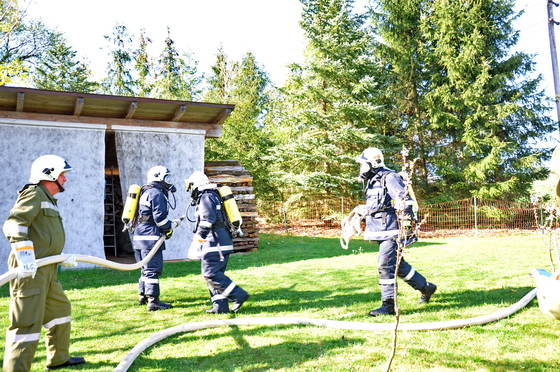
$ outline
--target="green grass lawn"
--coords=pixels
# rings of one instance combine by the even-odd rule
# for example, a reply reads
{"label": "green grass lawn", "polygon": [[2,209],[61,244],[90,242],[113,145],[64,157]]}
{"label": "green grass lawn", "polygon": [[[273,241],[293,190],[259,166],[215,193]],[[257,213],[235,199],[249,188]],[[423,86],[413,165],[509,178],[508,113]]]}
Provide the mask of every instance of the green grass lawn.
{"label": "green grass lawn", "polygon": [[[60,272],[60,279],[73,306],[71,354],[85,356],[87,363],[73,370],[112,371],[135,345],[152,334],[180,324],[218,319],[262,317],[296,317],[365,322],[394,323],[394,317],[370,318],[367,313],[381,304],[377,281],[377,246],[359,239],[352,240],[349,250],[342,250],[336,237],[310,237],[261,234],[259,251],[231,256],[228,275],[253,295],[237,315],[208,315],[203,311],[211,306],[205,280],[200,276],[200,262],[166,263],[161,283],[163,301],[173,303],[174,309],[148,313],[145,307],[136,305],[138,271],[124,272],[100,268]],[[387,331],[362,331],[291,325],[261,326],[221,327],[179,334],[162,340],[142,353],[129,370],[135,371],[382,371],[391,351],[392,333]],[[411,265],[439,287],[430,304],[417,304],[419,293],[399,281],[401,322],[429,322],[468,318],[493,313],[518,301],[535,286],[529,272],[532,267],[550,269],[547,249],[537,233],[524,236],[423,239],[409,248],[405,257]],[[545,317],[539,310],[536,299],[511,317],[492,323],[460,329],[437,331],[400,331],[392,371],[555,371],[560,369],[560,322]],[[7,285],[0,288],[0,326],[6,329],[9,298]],[[32,370],[44,371],[45,349],[41,341]]]}

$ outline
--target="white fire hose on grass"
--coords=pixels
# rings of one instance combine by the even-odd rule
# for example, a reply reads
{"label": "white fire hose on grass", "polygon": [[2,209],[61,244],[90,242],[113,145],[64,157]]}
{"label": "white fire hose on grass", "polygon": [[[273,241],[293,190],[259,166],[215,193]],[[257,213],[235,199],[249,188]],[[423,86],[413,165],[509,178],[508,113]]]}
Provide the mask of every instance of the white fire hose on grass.
{"label": "white fire hose on grass", "polygon": [[[114,371],[119,372],[127,371],[137,357],[147,348],[160,341],[175,334],[225,326],[254,325],[308,325],[349,330],[380,331],[392,331],[396,328],[394,323],[375,323],[340,321],[292,317],[261,317],[259,318],[237,318],[216,320],[183,324],[163,330],[154,334],[137,344],[123,359]],[[533,289],[518,302],[504,309],[489,315],[471,318],[437,322],[415,323],[399,323],[399,330],[437,330],[452,329],[484,324],[502,319],[518,311],[529,303],[536,295],[538,289]]]}

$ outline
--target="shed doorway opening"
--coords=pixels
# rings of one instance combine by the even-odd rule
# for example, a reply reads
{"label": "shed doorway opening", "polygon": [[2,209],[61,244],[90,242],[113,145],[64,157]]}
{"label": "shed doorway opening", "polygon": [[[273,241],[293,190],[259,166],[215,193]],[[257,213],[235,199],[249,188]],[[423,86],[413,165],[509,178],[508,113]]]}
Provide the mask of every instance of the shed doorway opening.
{"label": "shed doorway opening", "polygon": [[118,164],[116,152],[115,133],[107,131],[105,135],[105,187],[104,210],[104,223],[103,236],[104,248],[106,259],[117,262],[123,262],[128,263],[134,260],[134,254],[130,238],[128,231],[123,231],[124,225],[121,219],[122,213],[124,208],[122,190],[122,186],[120,181]]}

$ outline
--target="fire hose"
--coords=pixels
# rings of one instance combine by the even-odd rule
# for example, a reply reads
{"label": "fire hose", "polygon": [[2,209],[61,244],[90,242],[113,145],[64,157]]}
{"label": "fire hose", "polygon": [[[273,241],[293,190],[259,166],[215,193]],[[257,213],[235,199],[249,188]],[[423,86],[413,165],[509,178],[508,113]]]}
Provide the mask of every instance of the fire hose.
{"label": "fire hose", "polygon": [[[262,317],[258,318],[240,318],[216,320],[183,324],[163,330],[152,335],[139,343],[126,355],[114,371],[119,372],[127,371],[139,354],[152,345],[175,334],[225,326],[254,325],[309,325],[321,327],[351,330],[378,331],[394,331],[395,325],[391,323],[375,323],[340,321],[293,317]],[[413,323],[399,323],[399,330],[417,331],[452,329],[484,324],[499,320],[511,315],[527,305],[536,295],[538,289],[533,289],[518,302],[493,314],[471,318],[437,322]]]}
{"label": "fire hose", "polygon": [[[124,271],[130,271],[138,269],[148,263],[155,254],[165,239],[165,236],[161,236],[149,253],[143,260],[133,264],[122,264],[97,257],[87,255],[75,254],[63,254],[54,256],[50,256],[39,259],[36,260],[37,267],[61,263],[74,256],[75,261],[93,264],[113,269]],[[0,276],[0,287],[17,277],[18,268],[14,268]]]}
{"label": "fire hose", "polygon": [[[165,240],[165,235],[162,235],[158,240],[147,256],[142,260],[134,264],[122,264],[93,256],[77,254],[64,254],[46,257],[36,260],[37,267],[61,263],[69,259],[73,259],[78,262],[89,263],[105,267],[122,271],[130,271],[138,269],[147,264],[155,254]],[[0,287],[17,277],[18,268],[14,268],[0,276]],[[184,215],[172,222],[173,229],[179,226],[181,222],[186,216]]]}

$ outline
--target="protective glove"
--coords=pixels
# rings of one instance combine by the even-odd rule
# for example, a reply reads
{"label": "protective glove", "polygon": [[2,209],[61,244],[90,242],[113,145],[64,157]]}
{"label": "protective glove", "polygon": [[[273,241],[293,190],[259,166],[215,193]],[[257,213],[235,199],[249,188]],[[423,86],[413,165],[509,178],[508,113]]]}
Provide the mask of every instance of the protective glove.
{"label": "protective glove", "polygon": [[164,231],[165,238],[166,240],[170,239],[173,233],[173,229],[171,229],[167,230],[165,233]]}
{"label": "protective glove", "polygon": [[17,275],[18,279],[29,277],[34,278],[36,274],[37,268],[33,246],[29,245],[21,248],[16,248],[15,252],[16,258],[18,265],[19,270]]}
{"label": "protective glove", "polygon": [[187,258],[195,260],[199,260],[201,259],[202,247],[204,243],[206,240],[201,238],[198,234],[195,234],[192,241],[187,253]]}
{"label": "protective glove", "polygon": [[78,265],[76,261],[76,259],[74,255],[70,255],[66,260],[60,263],[61,266],[68,267],[75,267]]}

